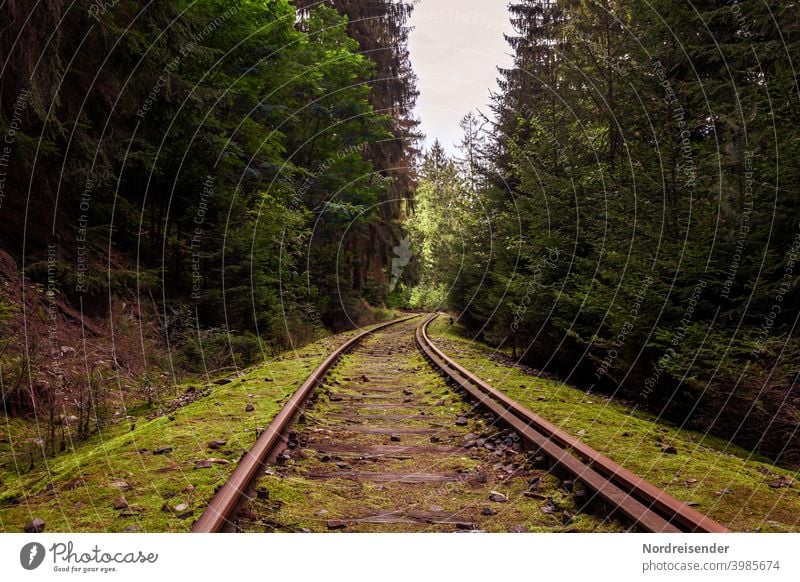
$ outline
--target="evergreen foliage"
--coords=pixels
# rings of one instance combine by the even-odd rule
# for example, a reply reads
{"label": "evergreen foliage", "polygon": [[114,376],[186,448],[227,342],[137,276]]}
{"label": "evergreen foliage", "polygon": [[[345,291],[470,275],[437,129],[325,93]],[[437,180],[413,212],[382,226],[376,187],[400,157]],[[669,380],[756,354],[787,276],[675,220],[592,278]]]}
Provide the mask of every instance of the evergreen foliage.
{"label": "evergreen foliage", "polygon": [[[796,383],[800,345],[795,337],[800,305],[798,198],[798,87],[793,65],[800,48],[797,3],[741,0],[677,2],[625,0],[524,0],[509,6],[516,33],[508,38],[515,57],[513,68],[501,71],[501,91],[493,102],[493,125],[484,127],[474,212],[462,214],[461,237],[451,251],[465,267],[451,283],[450,304],[475,333],[544,370],[592,389],[615,393],[688,426],[718,434],[787,462],[800,462],[800,403]],[[434,223],[437,219],[416,217],[416,224]],[[423,181],[419,199],[431,198]]]}
{"label": "evergreen foliage", "polygon": [[[287,0],[174,0],[144,4],[127,0],[103,4],[82,0],[76,2],[12,3],[6,8],[11,24],[0,31],[0,46],[8,67],[3,74],[0,132],[16,135],[5,186],[0,229],[1,244],[27,266],[42,262],[47,244],[57,245],[60,266],[59,285],[69,298],[101,312],[109,291],[107,270],[133,272],[125,288],[141,297],[151,293],[163,314],[166,340],[192,346],[214,330],[249,339],[243,349],[230,348],[244,363],[273,346],[282,348],[311,339],[325,327],[342,328],[368,314],[365,289],[372,289],[367,301],[376,307],[386,300],[390,257],[373,249],[376,238],[390,245],[399,240],[398,213],[382,214],[383,203],[407,199],[412,192],[383,166],[412,153],[413,140],[399,139],[396,129],[407,121],[415,90],[413,76],[398,77],[389,87],[378,81],[386,67],[408,72],[403,35],[398,49],[375,60],[362,52],[363,39],[386,44],[375,25],[354,36],[350,19],[325,2],[301,12]],[[383,29],[403,32],[410,8],[382,17]],[[374,156],[375,144],[394,142],[394,157]],[[394,107],[375,106],[380,99],[390,99]]]}

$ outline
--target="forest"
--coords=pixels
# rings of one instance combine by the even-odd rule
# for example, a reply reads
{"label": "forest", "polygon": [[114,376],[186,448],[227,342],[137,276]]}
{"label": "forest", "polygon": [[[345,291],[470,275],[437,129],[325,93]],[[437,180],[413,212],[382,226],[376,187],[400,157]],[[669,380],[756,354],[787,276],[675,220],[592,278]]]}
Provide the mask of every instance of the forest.
{"label": "forest", "polygon": [[392,0],[165,0],[160,2],[57,0],[45,3],[7,2],[1,10],[12,26],[0,27],[0,283],[0,379],[6,416],[46,418],[48,429],[37,444],[47,456],[65,450],[64,426],[75,422],[80,439],[99,431],[121,398],[156,409],[183,378],[241,369],[330,335],[389,318],[399,310],[447,310],[471,337],[547,377],[610,396],[684,427],[724,438],[786,466],[800,465],[800,343],[795,332],[800,312],[800,138],[800,91],[794,63],[800,55],[800,16],[794,3],[776,0],[523,0],[508,5],[515,33],[506,37],[514,65],[499,70],[500,88],[485,111],[464,112],[457,156],[437,142],[424,150],[414,108],[418,92],[407,46],[414,3]]}
{"label": "forest", "polygon": [[800,143],[796,134],[800,95],[794,63],[800,53],[800,21],[795,3],[741,0],[680,2],[589,0],[530,0],[509,5],[515,33],[507,38],[514,55],[514,66],[501,71],[501,88],[486,115],[464,117],[461,155],[449,160],[436,144],[423,160],[415,205],[419,212],[409,220],[424,266],[421,284],[413,296],[429,307],[439,303],[454,311],[473,334],[522,362],[584,389],[613,395],[683,426],[721,436],[795,467],[800,460],[800,396],[797,389],[800,349],[796,334],[800,304],[800,219],[798,189]]}
{"label": "forest", "polygon": [[[70,3],[6,3],[2,10],[17,25],[0,30],[0,50],[4,64],[0,129],[4,139],[0,233],[6,292],[0,299],[4,401],[9,414],[75,415],[90,433],[89,419],[99,416],[86,393],[124,389],[153,401],[182,375],[243,366],[341,330],[379,318],[388,293],[387,261],[391,259],[414,188],[411,158],[415,155],[416,124],[411,114],[416,94],[405,45],[410,5],[388,1],[293,4],[287,1],[190,1],[101,3],[89,0]],[[77,349],[84,353],[87,365],[68,364]]]}

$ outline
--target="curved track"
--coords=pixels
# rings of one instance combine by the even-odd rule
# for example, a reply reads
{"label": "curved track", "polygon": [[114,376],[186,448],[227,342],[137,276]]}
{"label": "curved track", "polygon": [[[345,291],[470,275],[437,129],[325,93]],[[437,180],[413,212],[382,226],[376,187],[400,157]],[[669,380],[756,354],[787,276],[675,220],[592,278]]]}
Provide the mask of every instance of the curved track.
{"label": "curved track", "polygon": [[416,342],[431,364],[485,408],[491,410],[501,421],[517,430],[536,453],[545,455],[553,465],[573,479],[580,481],[592,494],[593,500],[601,500],[624,515],[643,530],[651,532],[674,532],[679,531],[716,533],[729,532],[725,527],[623,467],[495,389],[448,357],[434,345],[427,334],[427,328],[436,316],[432,315],[417,329]]}
{"label": "curved track", "polygon": [[276,457],[278,449],[286,445],[286,431],[301,410],[314,389],[342,356],[365,338],[387,327],[413,319],[419,316],[412,316],[383,324],[362,332],[339,347],[320,364],[284,406],[269,426],[260,436],[253,447],[244,455],[228,480],[221,487],[198,521],[192,527],[192,532],[205,533],[214,533],[223,531],[231,525],[231,518],[251,485],[259,469]]}
{"label": "curved track", "polygon": [[630,472],[501,393],[445,355],[428,337],[427,328],[435,314],[420,322],[407,317],[359,334],[332,353],[298,390],[244,458],[192,529],[196,532],[243,531],[443,531],[466,530],[497,531],[574,531],[723,532],[727,529]]}

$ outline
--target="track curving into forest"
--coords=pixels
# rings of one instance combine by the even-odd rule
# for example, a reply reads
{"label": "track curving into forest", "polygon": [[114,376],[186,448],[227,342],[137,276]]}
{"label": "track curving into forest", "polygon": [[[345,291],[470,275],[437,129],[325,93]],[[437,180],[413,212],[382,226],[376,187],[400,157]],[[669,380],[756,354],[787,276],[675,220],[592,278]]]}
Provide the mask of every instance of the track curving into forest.
{"label": "track curving into forest", "polygon": [[575,439],[493,388],[442,353],[427,336],[427,326],[436,316],[403,318],[361,333],[332,353],[298,390],[222,487],[192,530],[196,532],[305,532],[341,530],[363,532],[506,531],[570,531],[723,532],[729,530]]}

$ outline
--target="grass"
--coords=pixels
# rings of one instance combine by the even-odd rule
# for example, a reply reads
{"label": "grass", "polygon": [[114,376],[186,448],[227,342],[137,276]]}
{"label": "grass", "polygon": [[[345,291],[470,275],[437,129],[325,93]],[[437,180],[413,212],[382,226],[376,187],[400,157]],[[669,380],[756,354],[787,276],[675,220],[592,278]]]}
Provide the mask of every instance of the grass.
{"label": "grass", "polygon": [[[114,424],[53,458],[37,461],[34,470],[28,470],[30,441],[37,433],[37,423],[27,420],[3,418],[0,425],[0,532],[20,532],[34,516],[46,521],[46,531],[67,532],[113,532],[137,530],[152,532],[186,532],[213,495],[215,488],[226,480],[244,451],[252,446],[260,429],[267,426],[291,395],[330,351],[355,333],[350,332],[324,339],[249,370],[226,385],[209,384],[210,394],[195,401],[167,416],[147,420],[146,415],[152,410],[136,409],[138,416]],[[200,388],[204,383],[188,382],[177,387],[178,395],[191,387]],[[114,510],[114,501],[122,496],[130,507],[126,510]],[[217,459],[210,468],[195,468],[196,461]],[[224,440],[227,444],[212,451],[207,444],[214,440]],[[159,447],[171,447],[167,454],[152,454]],[[249,403],[255,408],[251,413],[245,410]]]}
{"label": "grass", "polygon": [[[166,416],[147,421],[148,410],[136,408],[135,431],[128,420],[116,423],[89,439],[28,470],[28,454],[39,429],[34,421],[3,418],[0,422],[0,532],[19,532],[35,516],[46,521],[46,531],[71,532],[116,532],[132,528],[153,532],[186,532],[213,495],[214,489],[227,478],[244,450],[253,444],[259,428],[266,427],[288,398],[334,346],[351,336],[352,332],[323,340],[251,369],[227,385],[209,384],[212,393]],[[443,350],[496,387],[600,451],[684,501],[698,503],[698,509],[736,531],[800,531],[800,486],[773,488],[768,485],[783,478],[795,481],[797,474],[717,438],[677,427],[604,397],[535,376],[492,357],[492,348],[469,341],[460,328],[451,328],[441,318],[431,325],[431,337]],[[270,476],[270,503],[282,502],[289,511],[297,495],[332,512],[324,517],[332,520],[340,515],[330,508],[330,489],[322,482],[300,494],[287,483]],[[414,356],[410,382],[432,383],[423,401],[449,400],[441,412],[448,417],[462,408],[459,399],[434,382],[420,357]],[[378,488],[340,497],[342,517],[366,502],[380,507],[387,492]],[[556,525],[509,515],[497,525],[520,521],[530,531],[553,531]],[[357,358],[346,358],[328,380],[337,382],[356,372]],[[575,528],[584,531],[596,528],[590,517],[576,515]],[[298,520],[292,524],[298,528],[319,529],[318,522]],[[210,468],[195,468],[195,462],[211,458],[221,460]],[[451,497],[463,504],[470,491],[453,489]],[[131,509],[114,510],[113,503],[122,495]],[[207,443],[219,439],[227,441],[220,449],[210,450]],[[176,388],[179,393],[203,383],[188,382]],[[168,454],[153,455],[154,448],[172,447]],[[679,453],[670,456],[661,450],[673,445]],[[308,423],[323,422],[310,410]],[[473,466],[467,459],[454,459],[456,465]],[[408,487],[409,503],[414,500],[413,486]],[[387,413],[401,415],[405,409],[394,409]],[[255,406],[253,412],[246,412],[247,403]],[[555,481],[548,489],[558,492]],[[349,412],[341,407],[333,412]]]}
{"label": "grass", "polygon": [[[505,358],[495,359],[493,348],[469,340],[462,328],[449,326],[444,318],[438,318],[430,327],[430,338],[448,355],[495,387],[599,451],[682,500],[697,505],[697,509],[735,531],[800,532],[800,485],[797,480],[798,473],[775,466],[766,459],[718,438],[669,424],[648,413],[634,409],[597,394],[590,394],[557,381],[540,378],[510,364]],[[793,481],[792,485],[779,488],[769,487],[782,479]],[[670,446],[677,448],[677,454],[664,454],[663,449]]]}
{"label": "grass", "polygon": [[[268,491],[268,498],[248,501],[240,525],[245,532],[325,532],[328,520],[344,520],[348,532],[424,532],[453,531],[453,524],[422,522],[408,517],[431,512],[478,526],[488,532],[622,531],[621,523],[602,521],[592,514],[579,513],[576,501],[553,475],[526,467],[509,475],[493,467],[499,459],[490,451],[480,447],[450,454],[426,453],[386,455],[334,452],[322,455],[311,448],[296,451],[290,460],[269,470],[259,481],[258,487]],[[435,429],[440,446],[459,446],[467,433],[495,432],[484,420],[470,412],[470,405],[451,389],[412,347],[392,364],[395,376],[389,383],[399,390],[406,387],[414,397],[414,402],[403,408],[369,409],[360,413],[393,416],[380,422],[384,427],[409,428],[421,425]],[[347,423],[329,415],[354,412],[346,402],[329,400],[329,389],[339,394],[357,392],[350,380],[375,372],[358,351],[345,357],[328,378],[316,401],[295,429],[310,441],[355,445],[391,445],[390,434],[369,434],[350,431]],[[350,478],[348,472],[360,473],[435,474],[463,475],[463,480],[441,483],[399,483]],[[486,499],[492,489],[503,492],[509,499],[508,503],[494,504],[495,514],[488,518],[480,513],[494,505]],[[401,435],[399,444],[407,446],[431,445],[430,435]],[[537,491],[541,498],[528,497],[524,494],[533,475],[541,478]],[[546,513],[541,508],[548,497],[559,508],[558,512]],[[393,418],[424,413],[424,421]],[[453,422],[459,415],[469,419],[465,426],[454,426]],[[380,522],[380,517],[392,512],[396,517],[388,523]],[[366,349],[383,339],[377,337],[364,343]],[[565,510],[574,515],[566,525],[562,517]],[[314,474],[327,474],[329,479],[313,479]],[[345,474],[336,478],[340,468]]]}

